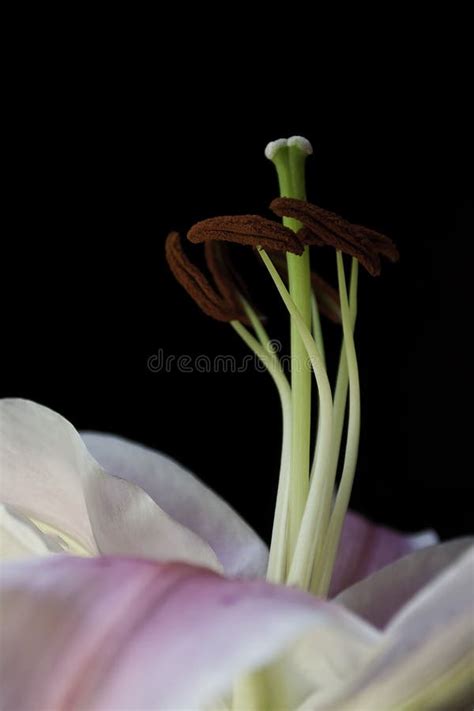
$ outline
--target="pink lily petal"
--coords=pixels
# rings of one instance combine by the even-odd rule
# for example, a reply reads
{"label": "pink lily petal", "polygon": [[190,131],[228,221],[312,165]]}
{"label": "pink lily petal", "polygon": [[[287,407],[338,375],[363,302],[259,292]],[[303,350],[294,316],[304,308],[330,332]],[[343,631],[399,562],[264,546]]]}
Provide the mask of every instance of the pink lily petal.
{"label": "pink lily petal", "polygon": [[417,593],[434,579],[438,575],[455,562],[473,544],[474,538],[466,538],[443,543],[416,551],[380,570],[339,594],[335,600],[380,629],[384,628],[397,612]]}
{"label": "pink lily petal", "polygon": [[83,438],[88,449],[106,471],[136,484],[149,494],[158,505],[174,519],[191,530],[208,543],[216,553],[227,574],[233,576],[265,577],[268,555],[266,546],[257,535],[229,505],[183,467],[167,456],[138,444],[110,435],[95,433],[84,433]]}
{"label": "pink lily petal", "polygon": [[409,601],[391,621],[384,634],[382,643],[369,664],[351,680],[326,694],[316,695],[306,701],[300,710],[351,711],[362,709],[384,711],[391,709],[427,709],[442,711],[471,708],[474,701],[474,687],[472,671],[474,664],[474,545]]}
{"label": "pink lily petal", "polygon": [[[86,554],[115,553],[144,556],[160,560],[179,560],[206,566],[218,570],[222,569],[215,554],[205,541],[170,517],[142,490],[130,482],[108,475],[90,455],[78,433],[69,422],[56,413],[35,403],[23,400],[1,400],[0,405],[1,440],[0,445],[1,471],[0,502],[8,506],[18,516],[26,516],[55,528],[60,538],[62,532],[79,544]],[[64,537],[64,548],[70,550]]]}
{"label": "pink lily petal", "polygon": [[333,603],[318,600],[298,591],[261,582],[231,581],[207,570],[179,564],[160,564],[149,561],[114,558],[81,558],[57,556],[28,563],[4,564],[0,583],[0,609],[2,616],[2,653],[0,663],[0,685],[3,695],[3,709],[82,709],[102,711],[124,709],[178,709],[201,708],[229,690],[236,677],[267,662],[300,636],[311,631],[330,642],[332,635],[342,640],[370,636],[370,629],[351,614]]}
{"label": "pink lily petal", "polygon": [[434,532],[428,531],[413,535],[402,534],[392,529],[372,523],[357,513],[349,512],[346,517],[329,593],[329,597],[333,597],[367,576],[413,551],[438,543],[438,538]]}

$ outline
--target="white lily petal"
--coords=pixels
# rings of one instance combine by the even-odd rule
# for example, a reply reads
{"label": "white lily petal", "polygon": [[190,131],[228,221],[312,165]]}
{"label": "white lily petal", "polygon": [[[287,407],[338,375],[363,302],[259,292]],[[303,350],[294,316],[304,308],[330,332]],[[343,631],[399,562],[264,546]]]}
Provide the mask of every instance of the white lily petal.
{"label": "white lily petal", "polygon": [[93,555],[100,553],[119,553],[144,556],[163,561],[170,560],[184,561],[220,570],[220,565],[215,554],[207,543],[166,514],[143,490],[131,483],[106,474],[87,450],[80,436],[69,422],[56,413],[35,403],[23,400],[4,400],[0,402],[1,460],[0,501],[31,518],[41,529],[41,524],[46,524],[78,543],[77,548]]}
{"label": "white lily petal", "polygon": [[268,550],[259,537],[228,504],[183,467],[167,456],[141,445],[110,435],[95,433],[83,433],[83,439],[89,451],[107,472],[137,484],[152,497],[155,502],[174,519],[191,530],[210,545],[217,555],[227,574],[233,576],[264,577],[268,558]]}
{"label": "white lily petal", "polygon": [[343,605],[379,628],[384,628],[397,612],[418,592],[445,569],[449,567],[454,561],[472,545],[474,539],[469,538],[455,540],[427,548],[421,549],[406,556],[378,571],[359,583],[355,584],[336,597],[335,601]]}
{"label": "white lily petal", "polygon": [[83,492],[83,480],[96,465],[82,445],[78,444],[78,436],[72,426],[64,419],[49,409],[25,400],[1,400],[0,405],[0,501],[21,510],[25,514],[43,521],[60,530],[64,530],[92,554],[98,553],[91,527]]}
{"label": "white lily petal", "polygon": [[350,510],[345,519],[340,543],[329,593],[329,597],[333,597],[361,580],[365,579],[374,572],[392,563],[411,552],[439,542],[435,531],[424,531],[414,535],[408,535],[375,523]]}
{"label": "white lily petal", "polygon": [[301,711],[320,709],[326,711],[395,710],[414,711],[419,709],[445,711],[474,701],[473,671],[474,655],[474,545],[457,560],[457,561],[421,590],[395,617],[385,631],[383,640],[372,661],[351,681],[335,692],[313,696],[302,705]]}

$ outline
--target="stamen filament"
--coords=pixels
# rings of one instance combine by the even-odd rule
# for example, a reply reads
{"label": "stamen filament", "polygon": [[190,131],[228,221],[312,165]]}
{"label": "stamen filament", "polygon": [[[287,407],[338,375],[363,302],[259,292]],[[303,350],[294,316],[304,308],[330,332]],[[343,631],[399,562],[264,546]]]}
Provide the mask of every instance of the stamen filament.
{"label": "stamen filament", "polygon": [[[336,473],[340,455],[340,451],[345,417],[349,379],[347,360],[345,349],[345,342],[344,337],[341,347],[334,399],[333,426],[332,467]],[[357,260],[353,260],[352,265],[350,291],[350,303],[349,307],[352,323],[352,331],[354,329],[357,313],[357,298],[358,264]],[[315,560],[312,575],[311,592],[318,595],[319,586],[321,579],[325,559],[323,549],[319,558]]]}
{"label": "stamen filament", "polygon": [[[338,279],[340,292],[345,350],[349,379],[349,414],[346,447],[343,469],[341,479],[327,533],[322,559],[324,568],[320,582],[317,586],[315,592],[320,595],[327,595],[345,517],[349,503],[357,462],[360,434],[360,388],[358,368],[353,333],[355,315],[349,307],[342,252],[337,251],[337,257]],[[357,278],[358,274],[358,261],[353,258],[351,276],[351,305],[356,303]]]}
{"label": "stamen filament", "polygon": [[326,365],[324,342],[322,330],[318,304],[316,296],[313,289],[311,297],[312,325],[313,337],[321,355],[323,361]]}
{"label": "stamen filament", "polygon": [[268,354],[276,357],[271,345],[271,340],[261,320],[251,305],[242,294],[238,294],[245,313],[257,336],[261,344],[266,350]]}
{"label": "stamen filament", "polygon": [[247,328],[237,321],[231,322],[232,327],[267,368],[277,388],[280,397],[283,421],[282,426],[283,430],[281,460],[278,486],[267,575],[267,579],[276,583],[283,583],[285,579],[287,566],[287,534],[289,503],[289,488],[292,414],[291,405],[291,390],[278,358],[271,348],[269,339],[264,328],[253,309],[243,299],[243,304],[247,314],[258,335],[264,342],[259,343],[252,335]]}
{"label": "stamen filament", "polygon": [[[315,473],[309,491],[286,583],[298,585],[304,589],[309,589],[314,558],[322,544],[325,531],[321,530],[324,508],[332,498],[333,478],[330,470],[331,458],[333,404],[330,386],[323,360],[308,328],[272,262],[264,250],[259,249],[259,253],[269,272],[289,312],[297,327],[306,351],[305,357],[309,356],[316,380],[320,397],[320,414],[321,420],[320,443],[318,449]],[[326,495],[329,488],[331,496]],[[294,418],[291,426],[295,427]],[[293,391],[292,398],[296,397]]]}
{"label": "stamen filament", "polygon": [[[336,460],[336,466],[338,461],[344,423],[349,379],[348,369],[344,336],[341,348],[340,358],[334,398],[334,426],[333,449],[334,456]],[[358,260],[352,259],[349,307],[352,327],[352,331],[354,331],[357,313]]]}
{"label": "stamen filament", "polygon": [[[312,329],[313,337],[317,346],[319,349],[324,365],[326,365],[324,342],[318,305],[316,295],[313,289],[312,296]],[[321,424],[320,411],[320,407],[319,396],[318,399],[317,427],[311,469],[310,482],[314,473],[317,457],[318,443],[320,435]]]}

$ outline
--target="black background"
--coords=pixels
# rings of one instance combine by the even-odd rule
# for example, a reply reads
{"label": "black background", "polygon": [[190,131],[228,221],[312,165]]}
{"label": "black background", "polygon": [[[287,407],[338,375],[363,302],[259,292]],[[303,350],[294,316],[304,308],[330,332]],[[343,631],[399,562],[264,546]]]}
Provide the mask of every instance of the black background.
{"label": "black background", "polygon": [[[308,196],[314,202],[391,236],[401,250],[400,264],[386,266],[378,280],[362,273],[357,338],[362,385],[363,425],[359,465],[352,505],[372,518],[409,532],[431,526],[445,538],[471,531],[472,409],[467,390],[472,377],[471,263],[472,207],[469,201],[470,143],[467,89],[457,55],[446,68],[443,49],[429,59],[414,54],[404,67],[374,50],[360,68],[351,67],[353,57],[332,77],[313,57],[298,57],[294,70],[282,74],[278,56],[260,53],[257,65],[242,66],[242,43],[236,62],[216,53],[196,66],[196,54],[183,55],[181,70],[170,53],[158,58],[153,47],[137,40],[134,52],[121,40],[110,53],[97,48],[92,60],[87,42],[65,59],[66,37],[59,48],[45,45],[20,68],[21,83],[16,82],[8,144],[12,154],[6,193],[9,219],[4,237],[2,395],[28,397],[59,411],[78,428],[115,432],[171,454],[229,500],[264,537],[269,538],[279,459],[280,407],[269,376],[251,370],[243,374],[151,372],[147,361],[162,348],[165,355],[234,354],[240,360],[247,351],[229,327],[204,317],[169,274],[164,258],[164,238],[172,227],[184,232],[196,220],[218,214],[263,212],[276,193],[275,171],[262,154],[268,140],[295,134],[308,136],[316,151],[308,163]],[[270,334],[287,344],[287,322],[264,273],[250,260],[251,287],[259,305],[268,313]],[[333,358],[338,350],[338,332],[328,324],[328,342]],[[321,255],[323,272],[334,281],[334,265]]]}

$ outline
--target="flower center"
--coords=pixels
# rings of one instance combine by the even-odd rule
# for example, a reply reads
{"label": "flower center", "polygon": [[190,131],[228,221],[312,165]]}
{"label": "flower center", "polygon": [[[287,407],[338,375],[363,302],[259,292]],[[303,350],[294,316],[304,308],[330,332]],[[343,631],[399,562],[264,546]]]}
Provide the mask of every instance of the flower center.
{"label": "flower center", "polygon": [[66,553],[86,557],[94,555],[75,539],[63,531],[30,515],[26,514],[16,507],[0,505],[0,559],[17,559],[22,557],[41,556],[51,555],[57,553]]}
{"label": "flower center", "polygon": [[[290,384],[259,316],[240,292],[239,284],[231,284],[217,259],[207,261],[218,290],[213,289],[177,247],[177,236],[169,235],[167,243],[168,262],[178,279],[206,313],[220,320],[227,321],[267,367],[280,395],[283,421],[283,435],[280,473],[267,577],[271,581],[296,586],[321,596],[327,596],[351,491],[357,462],[360,428],[360,389],[354,334],[357,306],[358,262],[374,276],[379,273],[381,255],[393,261],[399,256],[396,248],[388,238],[364,227],[351,224],[333,213],[306,202],[305,162],[312,149],[308,141],[300,136],[271,142],[264,153],[276,167],[281,195],[269,207],[284,220],[282,225],[254,215],[212,218],[198,223],[187,233],[191,243],[205,242],[209,256],[209,246],[219,241],[246,244],[256,248],[290,316],[291,336],[291,380]],[[268,668],[239,680],[234,691],[233,708],[259,711],[269,707],[272,669]],[[334,249],[338,288],[338,299],[333,289],[316,287],[311,275],[309,246],[329,246]],[[328,378],[320,311],[328,313],[333,321],[342,324],[342,339],[336,383],[333,391]],[[316,419],[316,435],[311,463],[311,417]],[[344,253],[351,258],[350,281],[347,285]],[[317,408],[312,408],[312,379],[314,375],[317,391]],[[342,474],[336,488],[336,474],[340,468]],[[282,264],[282,252],[286,254],[286,268]]]}

